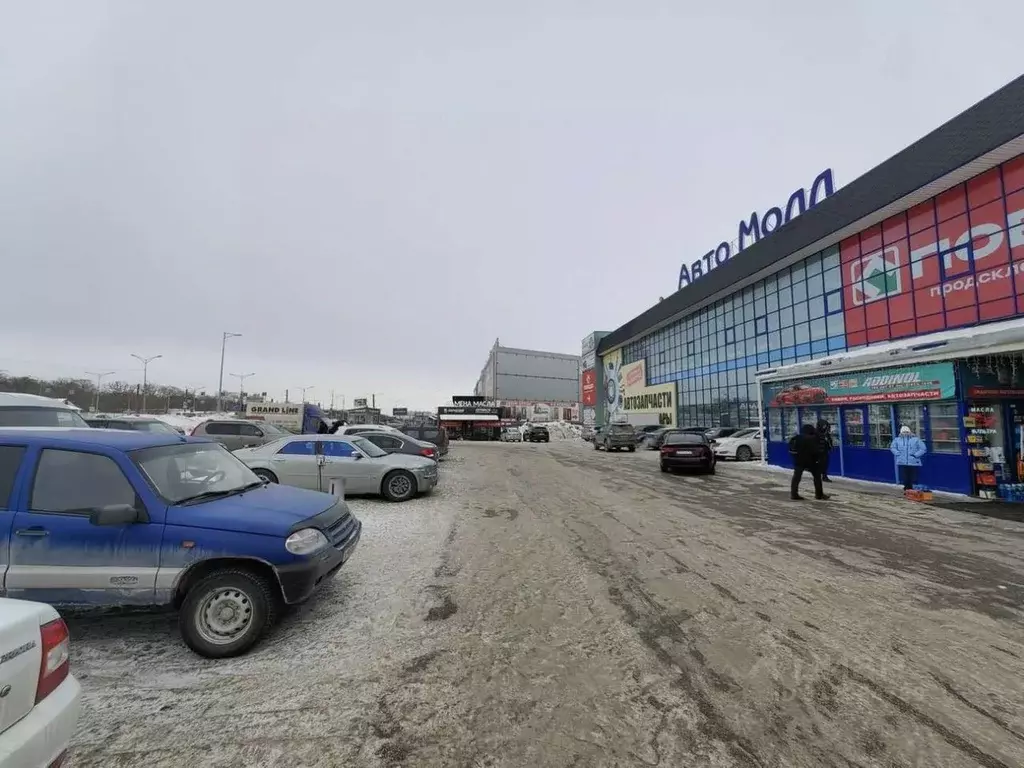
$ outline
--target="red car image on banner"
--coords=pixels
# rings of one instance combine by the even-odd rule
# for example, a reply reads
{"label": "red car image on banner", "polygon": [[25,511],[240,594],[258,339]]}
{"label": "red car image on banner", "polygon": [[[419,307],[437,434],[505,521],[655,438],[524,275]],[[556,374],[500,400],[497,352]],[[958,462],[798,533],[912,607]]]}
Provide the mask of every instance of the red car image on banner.
{"label": "red car image on banner", "polygon": [[778,392],[769,404],[770,407],[821,404],[826,402],[827,394],[825,388],[804,384],[794,384]]}
{"label": "red car image on banner", "polygon": [[850,238],[841,243],[841,269],[844,293],[844,323],[849,347],[905,337],[1024,314],[1024,154]]}

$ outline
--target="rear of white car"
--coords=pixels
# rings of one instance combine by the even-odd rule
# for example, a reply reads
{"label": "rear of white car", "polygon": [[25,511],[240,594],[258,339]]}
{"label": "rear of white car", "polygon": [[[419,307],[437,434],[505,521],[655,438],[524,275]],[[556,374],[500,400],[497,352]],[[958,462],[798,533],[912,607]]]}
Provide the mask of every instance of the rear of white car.
{"label": "rear of white car", "polygon": [[42,603],[0,598],[0,766],[52,768],[63,763],[78,721],[81,693],[79,682],[70,674],[68,629],[56,610]]}

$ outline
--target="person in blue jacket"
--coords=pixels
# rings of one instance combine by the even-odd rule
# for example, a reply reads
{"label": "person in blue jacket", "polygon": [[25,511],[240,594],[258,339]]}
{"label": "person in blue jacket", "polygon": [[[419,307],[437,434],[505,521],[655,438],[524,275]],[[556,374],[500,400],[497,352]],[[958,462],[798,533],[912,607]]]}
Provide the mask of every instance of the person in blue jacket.
{"label": "person in blue jacket", "polygon": [[897,437],[893,439],[890,449],[895,457],[898,466],[899,478],[903,485],[904,490],[910,490],[916,484],[918,469],[922,464],[922,458],[927,451],[925,444],[920,438],[914,435],[910,427],[903,425]]}

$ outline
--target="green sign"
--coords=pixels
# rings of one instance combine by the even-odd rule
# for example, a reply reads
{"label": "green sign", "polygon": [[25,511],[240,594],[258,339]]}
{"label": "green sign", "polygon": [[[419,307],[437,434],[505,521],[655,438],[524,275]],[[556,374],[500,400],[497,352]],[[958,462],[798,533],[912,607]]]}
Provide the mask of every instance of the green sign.
{"label": "green sign", "polygon": [[763,384],[763,399],[766,407],[785,407],[827,404],[831,405],[949,399],[955,397],[955,374],[952,362],[939,362],[913,366],[838,373],[834,375]]}

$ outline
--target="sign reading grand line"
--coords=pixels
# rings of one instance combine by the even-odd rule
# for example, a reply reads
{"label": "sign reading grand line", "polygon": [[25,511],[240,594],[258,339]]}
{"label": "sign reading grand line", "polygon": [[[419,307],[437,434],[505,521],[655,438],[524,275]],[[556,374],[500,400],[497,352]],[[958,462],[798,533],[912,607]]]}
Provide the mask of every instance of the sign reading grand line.
{"label": "sign reading grand line", "polygon": [[812,181],[809,192],[802,187],[791,194],[784,208],[779,206],[772,207],[761,216],[755,211],[751,213],[748,220],[741,220],[738,225],[738,237],[732,241],[722,241],[716,248],[709,251],[699,259],[689,264],[684,262],[680,267],[678,289],[684,288],[741,252],[749,245],[774,232],[782,226],[830,196],[834,193],[834,181],[832,169],[825,169]]}

